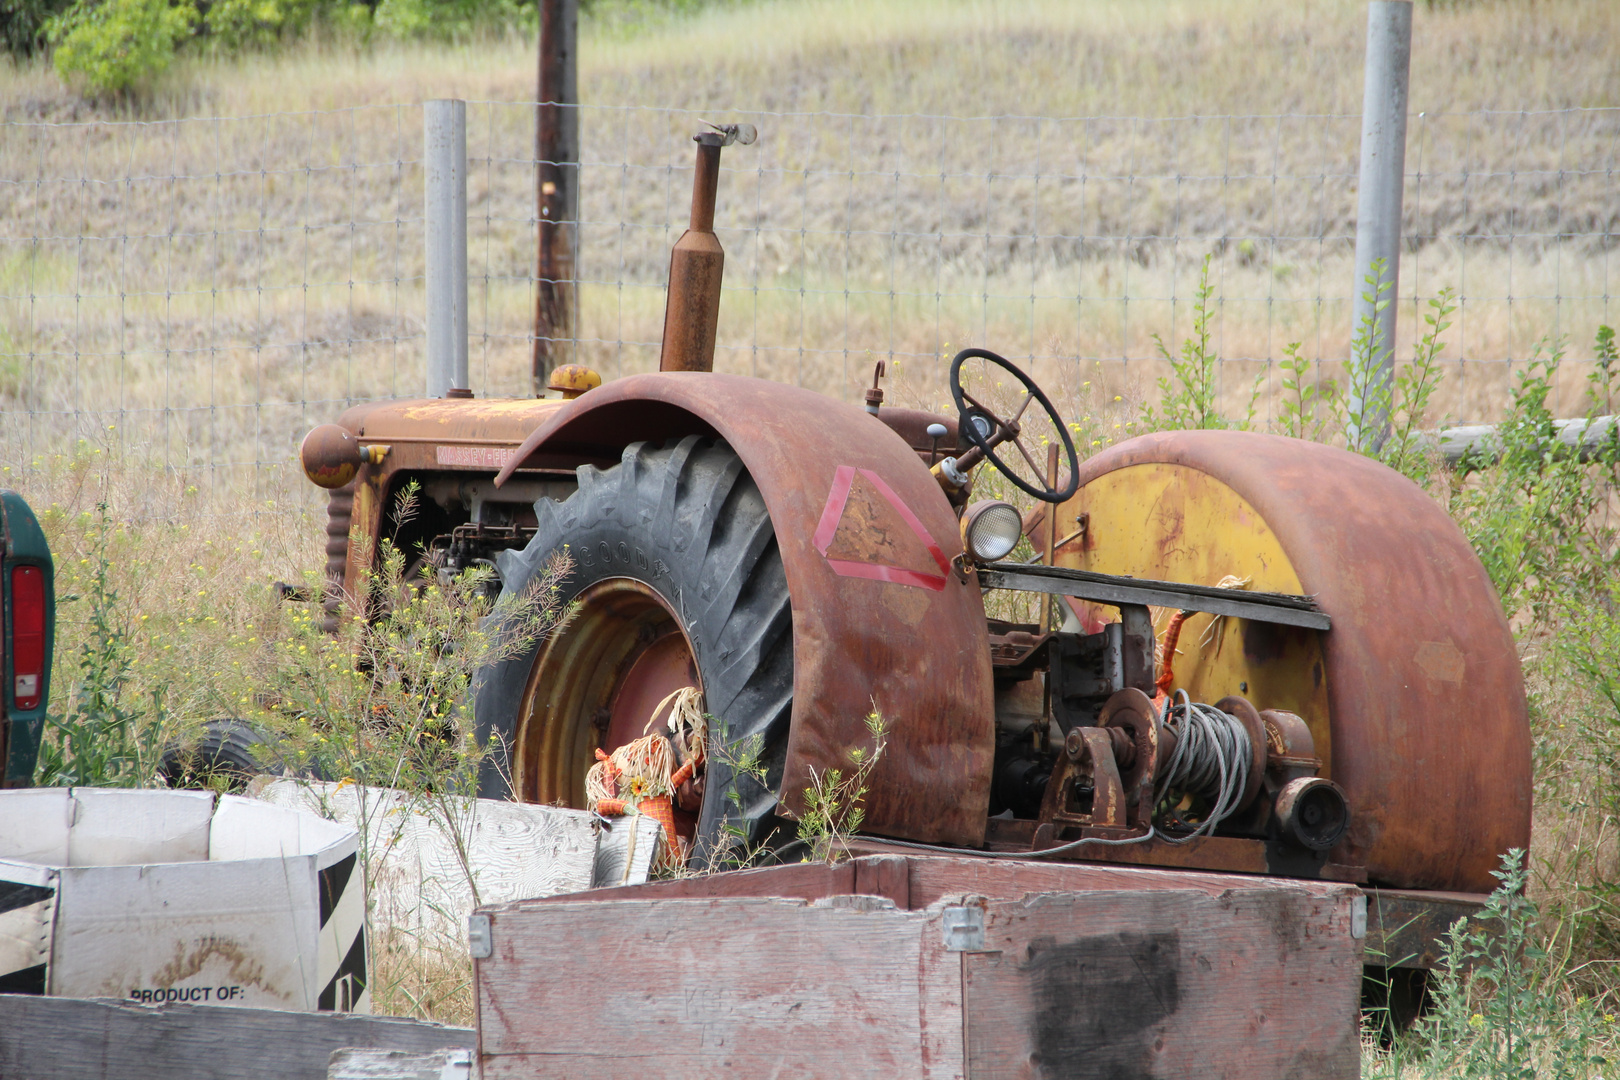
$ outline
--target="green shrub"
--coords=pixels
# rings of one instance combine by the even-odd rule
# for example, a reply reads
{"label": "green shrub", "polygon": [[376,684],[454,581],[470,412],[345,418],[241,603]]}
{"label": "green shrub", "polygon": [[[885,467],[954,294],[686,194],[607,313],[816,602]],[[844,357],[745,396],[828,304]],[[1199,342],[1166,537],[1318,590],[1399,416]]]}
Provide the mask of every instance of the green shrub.
{"label": "green shrub", "polygon": [[80,0],[50,20],[45,33],[54,48],[53,64],[64,80],[81,82],[97,95],[123,95],[167,70],[173,59],[177,43],[191,34],[198,21],[197,9],[187,0],[172,4],[169,0]]}
{"label": "green shrub", "polygon": [[[1518,377],[1507,418],[1497,427],[1493,453],[1499,456],[1494,464],[1474,460],[1448,478],[1448,504],[1491,576],[1510,616],[1529,609],[1539,617],[1550,615],[1562,597],[1600,594],[1612,576],[1615,550],[1620,535],[1607,508],[1620,476],[1620,443],[1612,437],[1584,459],[1560,446],[1549,398],[1565,354],[1562,342],[1543,343]],[[1611,408],[1616,365],[1605,359],[1605,347],[1612,348],[1612,329],[1600,327],[1597,337],[1599,360],[1587,382],[1588,421]]]}
{"label": "green shrub", "polygon": [[265,47],[302,34],[307,30],[313,18],[317,4],[316,0],[214,0],[207,7],[201,22],[202,31],[215,43],[229,52],[235,52],[251,47]]}
{"label": "green shrub", "polygon": [[1593,1001],[1564,993],[1561,967],[1539,943],[1540,913],[1525,891],[1530,879],[1523,850],[1511,850],[1502,857],[1501,869],[1493,872],[1501,883],[1477,915],[1453,923],[1443,941],[1441,963],[1434,971],[1431,987],[1435,1006],[1396,1055],[1395,1075],[1485,1077],[1521,1080],[1544,1077],[1556,1080],[1594,1075],[1607,1061],[1598,1051],[1608,1035],[1608,1024]]}
{"label": "green shrub", "polygon": [[[352,550],[363,567],[358,595],[348,597],[335,634],[326,631],[318,604],[288,606],[279,611],[274,643],[238,671],[237,698],[248,719],[281,735],[279,754],[295,770],[363,785],[402,789],[413,794],[474,791],[481,761],[495,747],[476,738],[472,686],[481,668],[528,648],[564,622],[572,611],[557,600],[558,587],[573,567],[566,554],[555,554],[527,594],[491,602],[495,574],[487,566],[441,576],[430,562],[410,572],[421,551],[407,551],[388,537],[380,541],[357,530],[351,535]],[[420,493],[413,482],[396,499],[395,520],[403,523],[415,515]],[[326,588],[323,575],[312,571],[307,584],[315,596]]]}
{"label": "green shrub", "polygon": [[1206,254],[1202,264],[1193,307],[1193,334],[1183,342],[1179,355],[1172,355],[1158,334],[1153,335],[1159,355],[1171,366],[1171,376],[1159,380],[1162,407],[1157,412],[1150,406],[1144,410],[1143,420],[1147,430],[1190,429],[1250,429],[1254,419],[1264,376],[1257,379],[1251,393],[1245,418],[1239,421],[1229,420],[1222,415],[1218,401],[1220,357],[1211,348],[1211,325],[1214,315],[1211,306],[1214,289],[1209,280],[1212,255]]}
{"label": "green shrub", "polygon": [[45,42],[46,27],[50,19],[69,6],[70,0],[7,0],[0,8],[0,45],[13,57],[23,59],[33,56]]}

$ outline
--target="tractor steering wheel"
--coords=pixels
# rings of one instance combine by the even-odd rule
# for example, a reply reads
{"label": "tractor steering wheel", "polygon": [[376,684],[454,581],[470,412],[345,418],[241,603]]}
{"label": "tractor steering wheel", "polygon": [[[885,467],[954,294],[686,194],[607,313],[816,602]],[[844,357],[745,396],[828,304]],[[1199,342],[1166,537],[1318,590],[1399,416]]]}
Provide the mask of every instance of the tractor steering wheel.
{"label": "tractor steering wheel", "polygon": [[[959,431],[973,447],[964,458],[969,463],[980,453],[1017,487],[1037,499],[1054,504],[1068,500],[1078,489],[1078,457],[1069,431],[1050,400],[1028,375],[1003,357],[984,349],[970,348],[958,353],[951,364],[950,387],[959,415]],[[960,372],[965,360],[979,358],[1004,369],[1022,384],[1025,393],[1010,421],[1004,419],[963,389]],[[1060,487],[1052,487],[1045,470],[1022,440],[1020,422],[1031,403],[1038,401],[1060,437],[1067,467],[1067,481]],[[1011,442],[1032,471],[1033,481],[1027,479],[996,454],[996,447]],[[1064,476],[1060,467],[1058,477]]]}

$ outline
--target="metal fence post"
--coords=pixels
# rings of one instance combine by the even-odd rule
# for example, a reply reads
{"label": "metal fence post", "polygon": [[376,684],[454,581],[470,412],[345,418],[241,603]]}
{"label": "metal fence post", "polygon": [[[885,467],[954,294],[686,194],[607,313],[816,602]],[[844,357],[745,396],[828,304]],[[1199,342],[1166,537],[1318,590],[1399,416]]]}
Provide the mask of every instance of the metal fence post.
{"label": "metal fence post", "polygon": [[445,397],[450,390],[468,388],[468,318],[466,164],[466,106],[462,100],[431,100],[424,104],[424,210],[427,346],[426,397]]}
{"label": "metal fence post", "polygon": [[[1352,336],[1371,326],[1370,371],[1360,385],[1352,385],[1350,442],[1353,448],[1379,449],[1388,436],[1392,363],[1395,340],[1401,231],[1412,12],[1411,0],[1370,0],[1369,8],[1356,234]],[[1384,263],[1377,285],[1367,284],[1378,259]]]}

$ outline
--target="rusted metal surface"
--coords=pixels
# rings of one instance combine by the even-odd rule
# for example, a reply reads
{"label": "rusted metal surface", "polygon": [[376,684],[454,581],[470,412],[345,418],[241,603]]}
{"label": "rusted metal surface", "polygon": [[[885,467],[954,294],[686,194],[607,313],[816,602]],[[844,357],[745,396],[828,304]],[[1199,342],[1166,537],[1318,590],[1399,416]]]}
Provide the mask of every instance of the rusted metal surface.
{"label": "rusted metal surface", "polygon": [[[665,694],[684,685],[701,685],[675,613],[654,587],[630,578],[609,578],[582,590],[568,630],[548,637],[533,665],[521,701],[511,762],[513,795],[522,801],[585,806],[584,778],[598,748],[610,750],[642,735],[654,707]],[[636,701],[621,700],[627,691]]]}
{"label": "rusted metal surface", "polygon": [[1432,968],[1440,958],[1441,939],[1456,919],[1475,916],[1488,899],[1488,894],[1455,892],[1426,892],[1390,889],[1367,889],[1369,903],[1366,950],[1369,964],[1392,968]]}
{"label": "rusted metal surface", "polygon": [[994,744],[991,667],[979,590],[939,566],[961,551],[954,513],[914,449],[879,420],[857,409],[801,389],[733,375],[660,372],[617,380],[581,398],[526,440],[502,476],[544,461],[614,459],[631,440],[657,441],[693,434],[721,437],[741,456],[770,510],[792,599],[795,667],[793,707],[782,802],[790,812],[799,811],[809,768],[847,767],[847,749],[870,742],[862,719],[875,705],[892,721],[887,752],[871,776],[865,827],[895,837],[976,845],[984,838]]}
{"label": "rusted metal surface", "polygon": [[660,371],[712,371],[725,255],[713,228],[721,147],[717,139],[706,142],[699,136],[689,228],[676,243],[671,254],[669,285],[660,361]]}
{"label": "rusted metal surface", "polygon": [[346,575],[348,567],[354,493],[352,484],[331,492],[328,502],[328,516],[324,549],[326,556],[326,583],[322,600],[324,631],[335,634],[345,594]]}
{"label": "rusted metal surface", "polygon": [[[1060,530],[1084,517],[1087,529],[1057,548],[1058,569],[1025,568],[1049,575],[1100,573],[1133,577],[1138,587],[1160,578],[1191,585],[1169,590],[1161,599],[1140,601],[1156,606],[1154,621],[1165,634],[1176,610],[1221,605],[1219,597],[1284,602],[1265,593],[1301,596],[1305,591],[1280,541],[1259,510],[1215,476],[1180,464],[1148,463],[1121,468],[1094,478],[1053,515]],[[1321,633],[1263,622],[1254,610],[1227,609],[1186,618],[1171,667],[1170,690],[1185,690],[1193,700],[1211,702],[1235,691],[1264,707],[1298,714],[1310,729],[1325,769],[1332,771],[1327,688]],[[1084,631],[1095,632],[1116,615],[1108,606],[1070,599]],[[1241,590],[1215,587],[1232,574],[1248,584]],[[1318,611],[1310,617],[1329,625],[1332,621]]]}
{"label": "rusted metal surface", "polygon": [[[1167,466],[1232,491],[1275,538],[1285,564],[1232,565],[1223,572],[1274,575],[1255,587],[1291,578],[1333,619],[1327,634],[1281,628],[1258,634],[1254,623],[1226,629],[1228,654],[1258,660],[1322,661],[1299,669],[1308,682],[1269,701],[1262,687],[1245,692],[1263,708],[1287,708],[1311,723],[1326,774],[1345,791],[1353,815],[1349,834],[1331,856],[1336,863],[1364,866],[1371,881],[1396,887],[1488,891],[1501,851],[1528,845],[1530,822],[1530,742],[1524,688],[1514,641],[1490,580],[1459,529],[1436,503],[1409,481],[1372,460],[1318,444],[1253,433],[1179,432],[1145,436],[1118,445],[1083,463],[1080,491],[1057,520],[1091,510],[1093,527],[1071,551],[1076,566],[1096,543],[1097,506],[1087,504],[1087,485],[1134,468]],[[1220,529],[1195,532],[1169,487],[1161,489],[1142,533],[1116,542],[1152,548],[1164,561],[1185,550],[1226,551]],[[1256,521],[1231,519],[1226,529],[1234,533],[1255,527]]]}
{"label": "rusted metal surface", "polygon": [[363,404],[345,411],[336,423],[354,433],[362,443],[422,440],[448,445],[514,446],[565,405],[561,400],[491,399],[468,401],[449,401],[441,399],[420,399]]}
{"label": "rusted metal surface", "polygon": [[[954,455],[958,448],[957,423],[955,419],[916,409],[886,406],[878,412],[877,417],[900,437],[931,467],[939,456]],[[933,424],[945,426],[947,434],[935,442],[926,431]]]}
{"label": "rusted metal surface", "polygon": [[679,689],[702,686],[700,676],[685,636],[676,630],[657,638],[640,652],[623,676],[611,702],[603,749],[610,751],[650,732],[660,730],[667,721],[672,707],[665,703],[670,695]]}
{"label": "rusted metal surface", "polygon": [[352,432],[338,424],[322,424],[311,430],[301,443],[299,453],[301,464],[308,478],[317,486],[330,490],[346,487],[353,480],[361,465],[360,444]]}
{"label": "rusted metal surface", "polygon": [[[379,464],[362,464],[352,482],[333,493],[328,510],[328,592],[326,606],[328,628],[335,628],[336,612],[344,597],[357,595],[357,584],[367,567],[353,555],[349,534],[356,529],[368,536],[378,536],[389,495],[405,476],[456,474],[490,477],[508,463],[518,443],[569,402],[557,400],[463,400],[423,399],[363,404],[341,414],[336,425],[352,434],[363,449],[385,444],[390,450]],[[528,469],[571,476],[573,468],[585,460],[575,456],[554,461],[541,456]]]}

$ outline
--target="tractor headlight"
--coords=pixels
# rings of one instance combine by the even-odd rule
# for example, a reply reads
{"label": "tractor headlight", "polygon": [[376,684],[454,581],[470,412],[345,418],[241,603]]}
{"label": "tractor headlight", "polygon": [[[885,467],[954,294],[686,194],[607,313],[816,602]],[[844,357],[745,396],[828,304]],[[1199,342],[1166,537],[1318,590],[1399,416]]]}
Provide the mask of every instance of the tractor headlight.
{"label": "tractor headlight", "polygon": [[985,499],[966,508],[961,520],[962,535],[964,546],[974,560],[982,563],[995,562],[1007,556],[1016,546],[1022,534],[1022,519],[1018,510],[1009,503]]}

